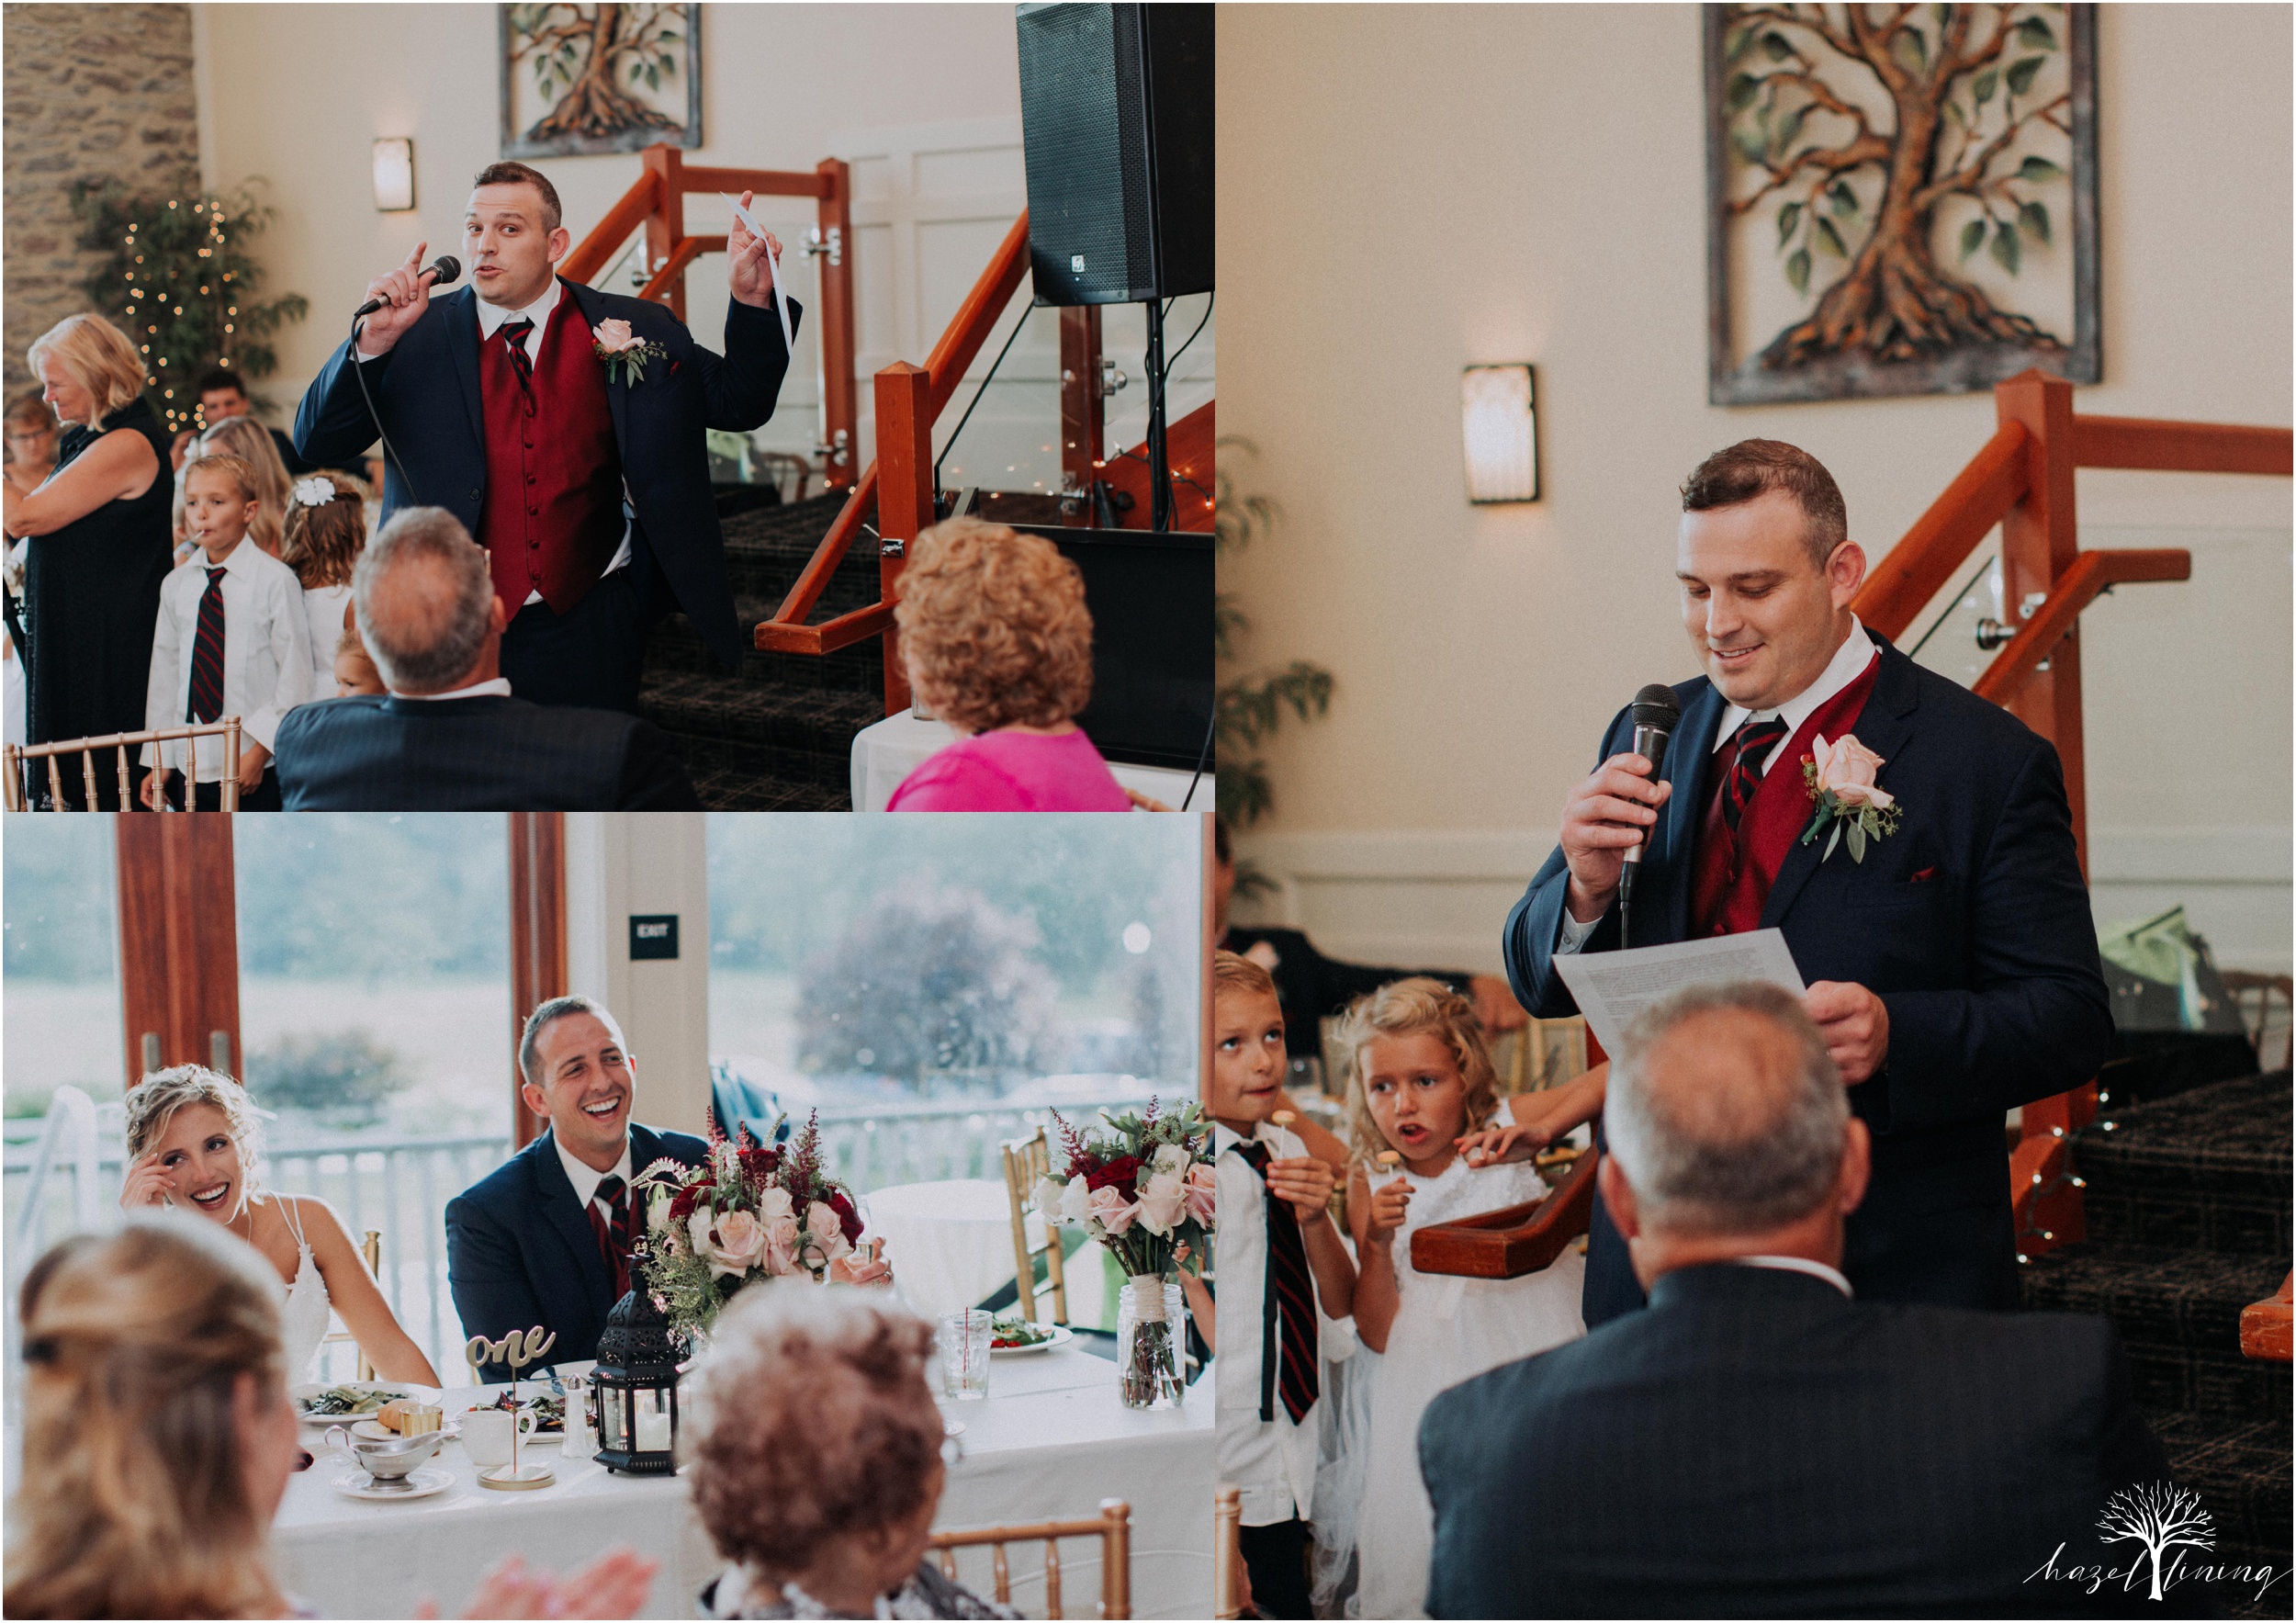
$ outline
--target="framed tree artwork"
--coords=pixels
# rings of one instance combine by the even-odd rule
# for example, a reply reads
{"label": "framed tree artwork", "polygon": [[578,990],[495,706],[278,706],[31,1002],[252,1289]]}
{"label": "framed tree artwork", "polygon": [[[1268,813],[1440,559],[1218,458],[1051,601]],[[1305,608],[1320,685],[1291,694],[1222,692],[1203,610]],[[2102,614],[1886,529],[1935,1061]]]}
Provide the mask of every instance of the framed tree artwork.
{"label": "framed tree artwork", "polygon": [[628,152],[665,140],[686,149],[702,145],[700,4],[511,4],[501,6],[501,89],[502,156],[518,158]]}
{"label": "framed tree artwork", "polygon": [[2099,379],[2094,6],[2087,5],[1747,5],[1704,7],[1707,151],[1710,401],[1727,404],[1980,390],[2031,366],[2084,384]]}

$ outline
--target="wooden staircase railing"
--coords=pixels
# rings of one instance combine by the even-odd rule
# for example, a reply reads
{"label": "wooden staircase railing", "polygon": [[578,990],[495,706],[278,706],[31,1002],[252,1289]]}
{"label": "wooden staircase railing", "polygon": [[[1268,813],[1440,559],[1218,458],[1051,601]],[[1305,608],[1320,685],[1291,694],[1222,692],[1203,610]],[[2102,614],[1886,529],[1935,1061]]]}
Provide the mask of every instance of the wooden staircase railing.
{"label": "wooden staircase railing", "polygon": [[561,276],[583,283],[603,271],[615,253],[641,224],[646,231],[644,266],[648,278],[636,296],[667,304],[681,321],[685,319],[685,272],[699,255],[726,249],[726,234],[688,236],[683,230],[683,199],[691,194],[810,197],[818,204],[813,242],[784,245],[782,269],[790,270],[791,250],[821,257],[819,308],[808,312],[820,340],[824,440],[816,447],[828,488],[844,490],[854,484],[853,462],[858,438],[850,175],[844,161],[824,159],[811,173],[685,165],[681,149],[658,142],[642,150],[644,173],[559,265]]}
{"label": "wooden staircase railing", "polygon": [[[2075,414],[2070,383],[2033,370],[1996,385],[1998,431],[1871,574],[1852,606],[1863,623],[1894,639],[1900,637],[1997,524],[2001,526],[2004,599],[2020,617],[2018,628],[1975,685],[1974,692],[2009,709],[2055,745],[2062,761],[2082,871],[2087,872],[2085,769],[2077,616],[2099,594],[2121,583],[2189,580],[2190,554],[2180,549],[2079,551],[2075,517],[2075,468],[2082,467],[2290,475],[2296,461],[2296,432],[2275,428]],[[2069,1157],[2070,1135],[2097,1116],[2097,1088],[2094,1085],[2026,1106],[2010,1174],[2020,1252],[2027,1255],[2086,1237],[2080,1189]]]}

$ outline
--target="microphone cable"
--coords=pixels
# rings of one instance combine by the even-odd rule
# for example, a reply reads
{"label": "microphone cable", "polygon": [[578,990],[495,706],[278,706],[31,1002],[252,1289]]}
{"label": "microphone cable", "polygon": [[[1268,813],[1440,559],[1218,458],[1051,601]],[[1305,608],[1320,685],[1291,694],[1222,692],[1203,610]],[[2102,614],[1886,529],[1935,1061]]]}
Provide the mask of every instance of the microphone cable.
{"label": "microphone cable", "polygon": [[[396,464],[410,506],[422,505],[403,462],[389,440],[365,379],[365,365],[356,349],[366,323],[365,317],[356,317],[352,329],[348,359],[383,448],[388,465]],[[382,500],[383,492],[378,490],[376,495],[378,502]]]}

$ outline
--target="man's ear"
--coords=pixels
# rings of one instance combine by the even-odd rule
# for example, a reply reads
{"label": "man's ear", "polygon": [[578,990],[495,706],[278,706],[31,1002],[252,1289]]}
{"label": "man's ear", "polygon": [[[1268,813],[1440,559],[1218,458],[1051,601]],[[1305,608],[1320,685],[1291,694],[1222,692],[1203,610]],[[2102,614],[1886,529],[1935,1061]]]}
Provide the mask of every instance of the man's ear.
{"label": "man's ear", "polygon": [[1827,563],[1830,599],[1835,609],[1844,608],[1854,599],[1864,581],[1869,562],[1861,546],[1853,541],[1845,541],[1834,549]]}
{"label": "man's ear", "polygon": [[555,266],[566,256],[571,246],[570,231],[561,226],[549,232],[546,244],[548,263]]}
{"label": "man's ear", "polygon": [[505,633],[509,619],[508,612],[500,594],[490,597],[489,614],[490,633],[498,637]]}
{"label": "man's ear", "polygon": [[1604,1155],[1597,1167],[1598,1190],[1622,1238],[1630,1242],[1639,1236],[1639,1226],[1633,1191],[1615,1156]]}
{"label": "man's ear", "polygon": [[520,1090],[522,1099],[531,1111],[537,1117],[547,1121],[549,1113],[544,1090],[539,1085],[523,1080]]}
{"label": "man's ear", "polygon": [[1853,1116],[1846,1122],[1843,1158],[1836,1191],[1839,1210],[1846,1216],[1861,1204],[1870,1178],[1870,1131],[1863,1120]]}

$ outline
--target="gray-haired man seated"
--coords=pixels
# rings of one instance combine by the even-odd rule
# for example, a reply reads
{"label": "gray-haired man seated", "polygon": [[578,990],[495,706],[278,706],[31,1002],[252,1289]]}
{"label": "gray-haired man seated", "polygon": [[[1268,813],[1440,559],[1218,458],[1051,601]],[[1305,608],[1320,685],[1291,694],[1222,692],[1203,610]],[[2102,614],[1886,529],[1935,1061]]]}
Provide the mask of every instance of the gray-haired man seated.
{"label": "gray-haired man seated", "polygon": [[[2111,1327],[2099,1318],[1857,1302],[1840,1270],[1844,1226],[1868,1179],[1868,1130],[1851,1115],[1824,1042],[1795,997],[1772,986],[1697,987],[1646,1012],[1615,1059],[1604,1110],[1610,1153],[1597,1178],[1650,1302],[1574,1342],[1454,1387],[1429,1405],[1420,1431],[1420,1459],[1436,1519],[1429,1611],[1438,1617],[2085,1615],[2098,1610],[2151,1609],[2149,1572],[2088,1584],[2096,1570],[2145,1569],[2141,1546],[2101,1544],[2095,1524],[2116,1491],[2168,1480],[2161,1448],[2133,1406],[2125,1361]],[[2198,1584],[2167,1595],[2168,1602],[2198,1602]]]}
{"label": "gray-haired man seated", "polygon": [[648,723],[620,712],[535,704],[514,696],[499,669],[506,612],[493,589],[487,556],[453,515],[438,507],[400,510],[367,545],[354,573],[354,597],[358,632],[389,690],[388,695],[345,697],[298,706],[282,720],[275,747],[285,810],[671,810],[701,808],[666,736]]}

